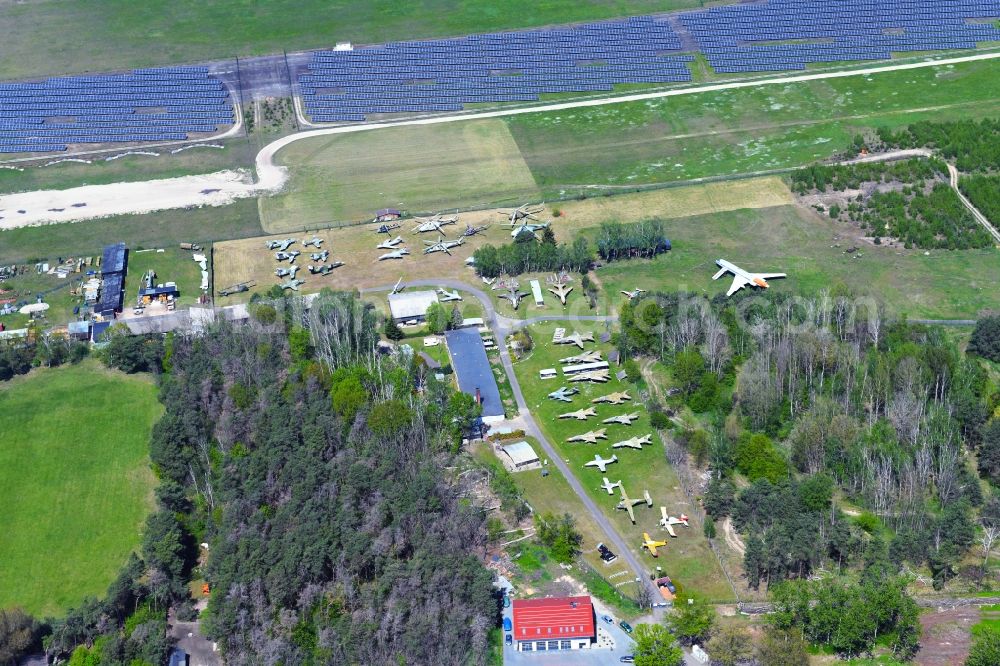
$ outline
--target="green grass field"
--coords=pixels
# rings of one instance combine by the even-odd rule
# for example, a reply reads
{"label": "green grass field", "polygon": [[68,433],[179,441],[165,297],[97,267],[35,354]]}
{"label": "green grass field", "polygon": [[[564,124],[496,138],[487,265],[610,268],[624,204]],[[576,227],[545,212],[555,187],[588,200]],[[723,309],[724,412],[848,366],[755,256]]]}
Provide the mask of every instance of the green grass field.
{"label": "green grass field", "polygon": [[[552,334],[558,324],[547,323],[530,326],[535,348],[529,355],[514,364],[528,406],[558,451],[640,560],[652,570],[656,565],[687,588],[719,602],[732,601],[733,596],[719,565],[695,521],[689,529],[681,528],[676,539],[664,537],[668,542],[655,560],[641,548],[641,538],[644,531],[657,538],[667,534],[657,526],[660,515],[659,506],[666,505],[671,515],[686,512],[686,504],[675,473],[666,461],[662,445],[651,426],[643,404],[636,401],[638,392],[635,386],[613,380],[601,386],[585,383],[567,384],[561,375],[557,380],[540,381],[538,373],[541,368],[560,367],[558,359],[580,353],[578,347],[551,344]],[[652,509],[642,505],[634,509],[637,522],[634,526],[624,511],[616,510],[618,491],[611,497],[600,486],[603,475],[614,481],[621,479],[630,497],[641,498],[644,490],[649,490],[654,503]],[[591,406],[594,397],[628,389],[634,400],[619,406],[604,404],[594,405],[599,417],[583,421],[557,419],[559,414]],[[611,444],[631,437],[653,433],[653,443],[638,450],[629,448],[612,450]],[[595,444],[565,442],[568,437],[601,428],[607,428],[607,439]],[[550,400],[545,396],[562,385],[577,386],[581,390],[570,403]],[[583,464],[599,453],[605,459],[616,453],[619,462],[609,465],[606,475]],[[600,423],[606,417],[639,411],[641,417],[630,426]],[[605,354],[612,348],[606,344],[587,345],[587,350],[598,349]],[[576,330],[600,332],[589,324],[582,323]]]}
{"label": "green grass field", "polygon": [[260,200],[262,226],[271,233],[348,221],[371,219],[373,211],[386,206],[392,206],[415,212],[440,210],[475,204],[487,205],[536,197],[539,192],[505,124],[497,119],[440,125],[397,128],[364,133],[319,137],[296,142],[279,152],[275,161],[290,168],[291,180],[286,192]]}
{"label": "green grass field", "polygon": [[0,563],[0,607],[21,606],[35,615],[58,614],[81,601],[85,595],[101,596],[131,551],[138,546],[143,520],[152,507],[154,479],[148,465],[148,440],[152,425],[162,412],[153,382],[147,376],[127,376],[106,370],[95,361],[85,361],[82,365],[37,371],[0,386],[0,430],[4,435],[0,451]]}
{"label": "green grass field", "polygon": [[169,148],[157,148],[151,150],[162,153],[158,156],[132,155],[107,162],[104,158],[115,154],[89,157],[93,163],[64,162],[50,166],[22,165],[23,171],[0,169],[0,194],[47,189],[67,189],[73,187],[121,182],[131,182],[208,173],[226,169],[251,168],[256,150],[249,147],[245,138],[235,138],[213,143],[223,144],[224,149],[206,148],[192,148],[172,155]]}
{"label": "green grass field", "polygon": [[22,228],[0,231],[0,263],[19,263],[37,259],[94,254],[105,244],[125,241],[132,250],[146,247],[165,247],[184,242],[204,243],[225,239],[244,238],[261,234],[256,201],[252,199],[243,199],[227,206],[172,210],[142,215],[127,215],[70,224],[60,224]]}
{"label": "green grass field", "polygon": [[0,3],[0,34],[4,35],[4,57],[0,62],[0,79],[19,78],[201,61],[331,46],[338,42],[367,43],[437,37],[599,19],[699,7],[704,0],[548,0],[541,2],[510,0],[501,4],[487,0],[427,0],[417,3],[376,0],[357,2],[309,0],[212,0],[191,0],[135,2],[131,0],[79,0],[70,3],[32,0]]}
{"label": "green grass field", "polygon": [[130,252],[126,285],[125,304],[127,308],[136,302],[138,291],[146,271],[153,270],[156,275],[154,284],[160,284],[171,281],[176,283],[180,293],[177,305],[184,306],[195,304],[200,294],[201,270],[199,265],[192,260],[192,251],[185,251],[176,246],[162,248],[162,252],[155,250],[136,251]]}
{"label": "green grass field", "polygon": [[575,192],[575,187],[637,185],[794,167],[825,159],[846,148],[854,132],[882,125],[897,126],[918,120],[975,117],[995,113],[1000,95],[1000,65],[992,60],[916,70],[678,96],[656,100],[516,116],[506,120],[535,179],[545,194]]}

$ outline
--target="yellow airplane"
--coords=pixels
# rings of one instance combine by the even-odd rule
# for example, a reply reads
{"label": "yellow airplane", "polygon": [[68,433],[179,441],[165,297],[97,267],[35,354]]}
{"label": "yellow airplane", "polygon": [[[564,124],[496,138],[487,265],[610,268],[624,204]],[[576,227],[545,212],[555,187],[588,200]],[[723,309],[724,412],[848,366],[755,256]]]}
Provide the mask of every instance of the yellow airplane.
{"label": "yellow airplane", "polygon": [[644,540],[642,546],[648,549],[650,553],[653,557],[658,557],[657,547],[662,547],[667,545],[667,541],[657,541],[652,539],[648,533],[644,532],[643,535]]}

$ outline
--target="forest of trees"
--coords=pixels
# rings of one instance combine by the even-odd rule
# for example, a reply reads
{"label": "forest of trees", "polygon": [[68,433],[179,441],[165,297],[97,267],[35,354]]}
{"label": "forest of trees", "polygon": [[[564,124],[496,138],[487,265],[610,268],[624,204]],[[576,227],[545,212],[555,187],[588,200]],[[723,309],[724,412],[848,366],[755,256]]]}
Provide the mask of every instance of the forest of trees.
{"label": "forest of trees", "polygon": [[867,183],[889,183],[896,182],[915,184],[922,189],[921,182],[945,178],[948,173],[946,164],[938,159],[910,159],[891,162],[871,162],[846,165],[814,165],[794,171],[791,175],[792,189],[799,194],[813,192],[857,190]]}
{"label": "forest of trees", "polygon": [[[889,319],[878,305],[835,292],[804,300],[767,292],[713,300],[680,294],[657,294],[623,306],[618,344],[624,356],[650,355],[665,362],[678,393],[653,411],[687,406],[702,416],[703,427],[692,431],[675,428],[674,438],[687,448],[692,460],[713,472],[703,498],[706,511],[716,523],[730,518],[746,542],[745,568],[749,587],[781,588],[785,581],[804,581],[821,569],[849,578],[860,575],[880,590],[879,603],[898,600],[893,627],[901,657],[912,653],[914,642],[910,603],[902,600],[897,576],[915,570],[929,571],[933,587],[977,588],[986,573],[982,566],[966,564],[971,549],[989,551],[1000,530],[1000,419],[994,417],[1000,396],[977,360],[964,355],[940,329]],[[833,632],[819,618],[793,622],[810,639],[846,655],[866,652],[873,643]],[[846,514],[834,500],[837,495],[862,510]],[[860,636],[882,635],[887,627],[867,626]],[[821,589],[807,592],[844,597],[844,591]]]}
{"label": "forest of trees", "polygon": [[988,119],[978,120],[963,120],[946,122],[921,121],[899,129],[882,128],[878,129],[878,137],[887,147],[905,149],[926,147],[933,149],[946,159],[954,162],[959,170],[964,172],[989,171],[1000,169],[1000,119]]}
{"label": "forest of trees", "polygon": [[539,242],[530,234],[521,234],[512,242],[498,247],[490,244],[484,245],[475,250],[473,255],[477,273],[483,277],[492,278],[504,274],[514,276],[529,272],[542,272],[563,270],[583,273],[589,270],[593,261],[593,251],[585,238],[577,235],[572,244],[557,244],[550,228],[545,228]]}
{"label": "forest of trees", "polygon": [[986,216],[994,226],[1000,225],[1000,175],[988,175],[977,174],[969,176],[963,176],[958,183],[963,193],[982,214]]}
{"label": "forest of trees", "polygon": [[658,219],[652,219],[626,225],[618,222],[605,222],[600,225],[597,241],[597,250],[602,259],[609,261],[631,258],[649,258],[667,251],[672,247],[665,235],[662,221]]}

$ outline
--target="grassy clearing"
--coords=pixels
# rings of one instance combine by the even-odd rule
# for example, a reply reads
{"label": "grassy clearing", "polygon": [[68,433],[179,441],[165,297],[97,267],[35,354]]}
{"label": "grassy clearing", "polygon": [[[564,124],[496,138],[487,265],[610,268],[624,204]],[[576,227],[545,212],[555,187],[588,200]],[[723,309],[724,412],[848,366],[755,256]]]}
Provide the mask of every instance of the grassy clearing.
{"label": "grassy clearing", "polygon": [[195,304],[200,294],[201,270],[199,265],[192,260],[192,252],[180,250],[178,246],[156,250],[134,251],[130,253],[126,286],[125,304],[127,308],[136,301],[139,288],[146,271],[153,270],[156,274],[154,285],[172,281],[177,284],[180,294],[177,304],[182,307]]}
{"label": "grassy clearing", "polygon": [[202,244],[216,240],[239,238],[260,235],[261,231],[257,215],[257,202],[251,199],[244,199],[227,206],[174,210],[142,215],[127,215],[70,224],[58,224],[34,227],[24,227],[0,232],[0,263],[19,263],[35,259],[98,254],[101,247],[106,244],[125,241],[131,249],[172,246],[182,242],[198,242]]}
{"label": "grassy clearing", "polygon": [[[638,394],[636,387],[613,380],[604,385],[573,384],[581,389],[571,403],[548,400],[546,394],[565,384],[562,378],[547,382],[538,380],[539,369],[559,366],[558,359],[578,353],[577,347],[552,345],[551,338],[556,324],[546,323],[529,327],[534,341],[534,351],[514,365],[528,405],[559,452],[638,557],[652,569],[657,566],[688,588],[717,601],[732,601],[732,592],[699,527],[693,521],[690,529],[681,528],[677,539],[664,538],[669,542],[655,561],[641,546],[641,538],[644,531],[657,538],[666,533],[656,525],[660,517],[659,506],[664,505],[674,515],[685,511],[685,502],[676,475],[666,462],[662,447],[650,425],[642,403],[635,400]],[[609,496],[600,486],[603,475],[614,481],[621,479],[629,496],[641,498],[644,490],[649,490],[654,502],[652,509],[642,505],[635,508],[637,523],[633,526],[625,512],[614,509],[619,495]],[[558,420],[559,414],[590,406],[592,398],[620,390],[630,390],[634,400],[621,406],[595,405],[598,416],[587,421]],[[599,428],[607,428],[607,439],[598,444],[566,443],[568,437]],[[638,450],[628,448],[613,450],[611,444],[634,436],[654,433],[653,443]],[[606,458],[613,454],[618,456],[619,462],[609,465],[606,475],[583,464],[598,454]],[[600,423],[605,417],[639,411],[641,418],[630,426]],[[587,349],[595,348],[605,353],[610,350],[610,345],[588,345]],[[577,330],[593,330],[581,325]]]}
{"label": "grassy clearing", "polygon": [[537,188],[505,124],[497,119],[432,126],[418,126],[313,138],[296,142],[278,153],[275,161],[290,168],[291,178],[287,191],[277,196],[261,199],[261,219],[264,228],[272,233],[371,218],[373,211],[388,205],[416,212],[441,210],[477,204],[484,205],[537,197]]}
{"label": "grassy clearing", "polygon": [[253,162],[253,155],[244,138],[237,138],[211,143],[225,146],[221,148],[191,148],[172,155],[169,148],[152,149],[160,156],[132,155],[106,162],[106,156],[89,156],[93,163],[63,162],[48,166],[23,164],[18,166],[25,170],[0,169],[0,194],[48,189],[68,189],[73,187],[123,182],[132,182],[200,174],[229,169],[250,168]]}
{"label": "grassy clearing", "polygon": [[[613,263],[597,270],[606,295],[615,306],[623,297],[618,290],[637,288],[687,291],[712,295],[726,292],[731,279],[712,281],[716,258],[724,257],[750,270],[788,272],[789,279],[771,281],[772,289],[810,295],[842,283],[858,295],[874,295],[896,313],[915,318],[973,318],[982,310],[1000,306],[1000,298],[993,286],[1000,278],[996,249],[924,252],[875,246],[861,240],[856,229],[797,206],[784,206],[667,220],[664,225],[674,249],[654,260]],[[861,246],[863,257],[855,260],[843,252],[850,245]]]}
{"label": "grassy clearing", "polygon": [[[45,292],[44,301],[51,307],[46,311],[43,326],[62,324],[74,318],[72,309],[82,303],[82,298],[70,293],[86,277],[84,273],[74,273],[63,280],[53,275],[37,273],[32,266],[28,272],[0,283],[3,299],[14,298],[18,302],[25,300],[34,303],[37,295]],[[13,329],[22,328],[28,325],[29,316],[16,313],[0,317],[0,321],[7,327]]]}
{"label": "grassy clearing", "polygon": [[538,184],[547,193],[573,191],[579,186],[636,185],[793,167],[825,159],[846,148],[852,134],[872,126],[906,124],[916,120],[982,116],[995,112],[1000,92],[996,85],[1000,64],[985,61],[915,70],[687,95],[656,100],[510,117],[506,120]]}
{"label": "grassy clearing", "polygon": [[147,448],[152,425],[162,410],[156,398],[156,387],[148,377],[123,375],[105,370],[93,360],[80,365],[49,370],[37,370],[0,387],[0,432],[5,433],[0,455],[0,531],[4,536],[0,543],[0,608],[18,605],[35,614],[57,614],[80,602],[85,595],[102,595],[129,553],[138,545],[143,520],[152,507],[153,476],[148,467]]}
{"label": "grassy clearing", "polygon": [[429,0],[419,3],[403,3],[386,0],[329,3],[320,0],[251,2],[243,0],[219,0],[209,3],[193,0],[134,2],[130,0],[82,0],[71,3],[37,1],[0,3],[0,33],[5,34],[4,58],[0,65],[1,79],[179,63],[331,46],[340,41],[367,43],[447,36],[684,9],[702,6],[703,0],[552,0],[542,3],[525,0],[511,0],[500,6],[488,0]]}

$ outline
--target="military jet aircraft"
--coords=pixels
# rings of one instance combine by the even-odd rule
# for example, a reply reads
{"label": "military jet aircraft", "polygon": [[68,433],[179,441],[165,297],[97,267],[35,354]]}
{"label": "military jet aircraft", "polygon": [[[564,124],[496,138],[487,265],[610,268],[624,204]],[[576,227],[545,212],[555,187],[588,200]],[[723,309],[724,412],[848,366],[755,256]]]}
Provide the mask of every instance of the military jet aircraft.
{"label": "military jet aircraft", "polygon": [[428,241],[424,241],[424,244],[428,246],[424,250],[424,254],[428,254],[438,252],[444,252],[450,256],[450,249],[464,244],[464,238],[460,237],[455,240],[447,240],[440,236],[439,237],[439,241],[435,242]]}
{"label": "military jet aircraft", "polygon": [[556,391],[549,393],[547,397],[550,399],[566,402],[572,402],[570,396],[579,393],[579,389],[572,387],[562,387]]}
{"label": "military jet aircraft", "polygon": [[314,253],[310,253],[310,260],[317,262],[325,262],[329,257],[329,250],[323,250],[322,252]]}
{"label": "military jet aircraft", "polygon": [[574,334],[570,336],[565,336],[556,342],[556,344],[573,344],[577,346],[581,349],[584,349],[584,342],[595,342],[592,331],[584,333],[574,332]]}
{"label": "military jet aircraft", "polygon": [[296,241],[292,238],[287,238],[283,240],[274,240],[266,241],[266,245],[268,249],[275,250],[279,250],[283,252],[288,249],[288,247]]}
{"label": "military jet aircraft", "polygon": [[301,254],[300,251],[294,251],[288,252],[280,251],[275,253],[275,259],[280,262],[281,261],[289,261],[289,263],[294,263],[295,259]]}
{"label": "military jet aircraft", "polygon": [[436,291],[439,302],[445,302],[462,301],[463,299],[458,290],[450,292],[442,288],[438,288]]}
{"label": "military jet aircraft", "polygon": [[573,290],[574,286],[563,284],[559,284],[549,287],[548,291],[557,296],[563,305],[565,305],[568,294]]}
{"label": "military jet aircraft", "polygon": [[559,419],[573,419],[585,421],[592,416],[597,416],[596,409],[592,408],[581,409],[574,412],[565,413],[558,416]]}
{"label": "military jet aircraft", "polygon": [[688,515],[682,514],[678,517],[668,516],[666,507],[660,506],[661,516],[659,525],[667,530],[671,537],[676,537],[677,535],[673,529],[673,525],[682,525],[690,528]]}
{"label": "military jet aircraft", "polygon": [[626,448],[642,449],[642,444],[651,444],[651,435],[649,434],[641,437],[637,436],[613,444],[612,449],[621,448]]}
{"label": "military jet aircraft", "polygon": [[733,282],[730,288],[726,293],[727,297],[746,286],[751,285],[766,289],[770,287],[766,280],[773,278],[782,278],[786,277],[786,273],[751,273],[724,259],[717,259],[716,263],[721,269],[713,276],[712,280],[717,280],[727,273],[732,273],[734,276]]}
{"label": "military jet aircraft", "polygon": [[319,265],[308,265],[308,269],[311,274],[327,275],[335,269],[345,264],[339,261],[333,261],[335,262]]}
{"label": "military jet aircraft", "polygon": [[629,414],[624,414],[613,416],[603,420],[603,423],[608,424],[613,424],[630,425],[640,417],[640,413],[637,412]]}
{"label": "military jet aircraft", "polygon": [[304,280],[292,279],[279,285],[281,289],[285,290],[289,290],[298,291],[300,285],[305,284]]}
{"label": "military jet aircraft", "polygon": [[609,495],[612,495],[615,487],[621,487],[622,483],[620,479],[618,482],[612,483],[607,477],[603,477],[603,482],[600,487],[606,490]]}
{"label": "military jet aircraft", "polygon": [[643,532],[643,541],[642,546],[648,549],[650,553],[653,557],[658,557],[657,548],[668,545],[666,541],[661,541],[653,540],[647,532]]}
{"label": "military jet aircraft", "polygon": [[383,223],[375,229],[375,233],[381,233],[388,234],[392,231],[401,227],[401,223]]}
{"label": "military jet aircraft", "polygon": [[279,268],[275,269],[275,275],[280,278],[289,277],[294,278],[297,271],[299,267],[295,265],[292,265],[287,268]]}
{"label": "military jet aircraft", "polygon": [[625,295],[630,301],[635,299],[643,293],[646,293],[647,290],[637,288],[631,291],[622,290],[621,293]]}
{"label": "military jet aircraft", "polygon": [[584,464],[585,467],[597,467],[602,473],[606,472],[607,465],[617,462],[618,460],[616,455],[614,455],[609,459],[602,458],[599,454],[595,454],[595,459]]}
{"label": "military jet aircraft", "polygon": [[608,369],[602,369],[600,370],[596,370],[581,372],[571,376],[567,381],[572,382],[579,382],[588,381],[598,383],[604,383],[608,381],[610,377]]}
{"label": "military jet aircraft", "polygon": [[484,232],[491,226],[489,224],[478,226],[471,226],[468,224],[466,224],[466,228],[461,234],[462,236],[467,237],[471,237]]}
{"label": "military jet aircraft", "polygon": [[601,361],[601,351],[593,350],[581,354],[560,359],[559,362],[563,364],[583,364],[597,362]]}
{"label": "military jet aircraft", "polygon": [[592,400],[592,404],[605,403],[616,405],[622,404],[626,401],[631,400],[630,394],[626,391],[616,392],[599,397]]}
{"label": "military jet aircraft", "polygon": [[406,255],[410,254],[408,249],[405,248],[401,248],[394,251],[383,254],[378,257],[378,261],[381,261],[389,259],[402,259]]}
{"label": "military jet aircraft", "polygon": [[313,235],[311,239],[305,240],[305,238],[302,242],[303,247],[313,246],[318,249],[325,240],[315,235]]}
{"label": "military jet aircraft", "polygon": [[644,499],[631,499],[628,496],[622,484],[619,488],[621,498],[620,502],[616,505],[616,509],[627,511],[632,523],[636,523],[633,510],[634,507],[645,503],[652,508],[652,500],[649,494],[648,490],[644,491]]}
{"label": "military jet aircraft", "polygon": [[520,291],[515,287],[511,286],[507,292],[499,294],[498,298],[509,300],[514,310],[517,310],[522,299],[528,295],[527,292]]}
{"label": "military jet aircraft", "polygon": [[596,444],[598,439],[607,439],[606,433],[606,429],[602,429],[598,430],[594,430],[575,436],[571,437],[566,440],[568,442],[582,442]]}
{"label": "military jet aircraft", "polygon": [[396,246],[404,242],[402,236],[396,236],[395,238],[387,239],[381,242],[377,245],[377,249],[383,249],[392,250]]}
{"label": "military jet aircraft", "polygon": [[456,224],[458,220],[458,216],[444,217],[440,214],[436,214],[429,218],[415,218],[421,222],[412,230],[418,233],[422,233],[436,231],[443,233],[442,228],[443,226]]}

